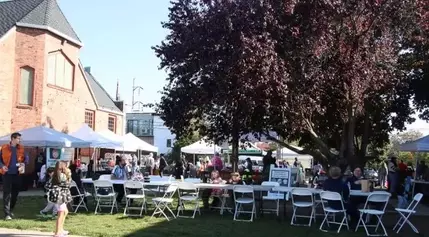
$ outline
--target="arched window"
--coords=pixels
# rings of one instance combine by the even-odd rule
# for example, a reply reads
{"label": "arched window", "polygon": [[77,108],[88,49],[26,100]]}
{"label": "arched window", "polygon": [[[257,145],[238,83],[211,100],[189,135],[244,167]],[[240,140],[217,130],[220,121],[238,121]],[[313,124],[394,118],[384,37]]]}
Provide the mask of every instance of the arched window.
{"label": "arched window", "polygon": [[20,77],[19,98],[19,104],[24,105],[33,105],[34,87],[34,69],[30,67],[27,66],[25,67],[20,68]]}

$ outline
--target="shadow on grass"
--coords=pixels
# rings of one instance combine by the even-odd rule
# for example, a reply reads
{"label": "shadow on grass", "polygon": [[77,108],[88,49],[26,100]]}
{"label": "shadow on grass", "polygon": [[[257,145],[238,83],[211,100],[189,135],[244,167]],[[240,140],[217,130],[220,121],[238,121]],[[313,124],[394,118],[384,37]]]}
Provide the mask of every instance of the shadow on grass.
{"label": "shadow on grass", "polygon": [[[130,237],[134,236],[157,237],[204,237],[202,236],[213,237],[223,236],[230,237],[269,237],[276,236],[309,237],[313,236],[324,237],[328,236],[349,237],[357,237],[366,236],[362,229],[358,232],[343,230],[340,234],[323,232],[318,229],[321,222],[320,218],[311,227],[291,226],[290,221],[291,212],[288,210],[286,219],[278,218],[274,215],[270,214],[266,214],[251,223],[234,221],[232,216],[229,212],[221,216],[218,212],[202,210],[201,216],[197,214],[195,219],[180,218],[167,221],[163,218],[149,218],[153,210],[153,206],[150,206],[147,214],[142,218],[136,217],[124,217],[122,212],[110,215],[108,209],[103,209],[106,213],[94,215],[93,211],[95,206],[89,204],[89,213],[82,209],[76,214],[70,214],[67,218],[65,226],[73,235],[88,236],[98,236],[102,237],[113,236],[123,236]],[[44,206],[46,201],[41,197],[24,197],[19,199],[15,212],[16,219],[11,221],[0,221],[0,227],[27,230],[37,230],[47,232],[53,232],[55,225],[55,219],[44,218],[38,213]],[[383,219],[386,228],[389,232],[389,236],[405,236],[409,237],[420,236],[413,233],[408,226],[405,226],[402,232],[398,235],[392,233],[392,229],[397,220],[397,215],[387,214]],[[429,225],[424,222],[429,221],[426,216],[412,219],[412,221],[422,234],[429,231]],[[303,219],[302,223],[308,222],[308,219]]]}

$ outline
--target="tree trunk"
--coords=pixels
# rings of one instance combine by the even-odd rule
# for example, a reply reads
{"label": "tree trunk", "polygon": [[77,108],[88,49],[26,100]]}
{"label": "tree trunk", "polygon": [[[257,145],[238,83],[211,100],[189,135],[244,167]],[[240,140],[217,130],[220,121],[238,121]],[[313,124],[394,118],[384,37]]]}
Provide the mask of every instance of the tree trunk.
{"label": "tree trunk", "polygon": [[369,143],[370,124],[370,117],[368,112],[365,112],[369,110],[367,110],[365,111],[364,122],[364,129],[363,134],[361,140],[361,144],[359,154],[359,160],[360,166],[364,166],[366,162],[367,150]]}
{"label": "tree trunk", "polygon": [[357,162],[355,154],[354,137],[355,133],[355,127],[356,123],[355,120],[355,116],[352,105],[349,105],[347,109],[348,120],[347,139],[346,143],[347,145],[346,155],[347,163],[352,166],[358,165],[357,164]]}
{"label": "tree trunk", "polygon": [[233,172],[237,172],[238,170],[238,163],[239,145],[239,134],[238,132],[234,132],[234,134],[232,134],[232,150],[231,157]]}

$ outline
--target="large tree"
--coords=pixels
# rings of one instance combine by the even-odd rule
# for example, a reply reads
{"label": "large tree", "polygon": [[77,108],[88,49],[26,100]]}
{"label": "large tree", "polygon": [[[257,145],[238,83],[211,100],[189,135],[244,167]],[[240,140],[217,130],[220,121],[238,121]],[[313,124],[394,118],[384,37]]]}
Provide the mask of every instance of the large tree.
{"label": "large tree", "polygon": [[172,2],[168,22],[163,23],[163,27],[169,29],[170,33],[162,43],[154,48],[157,55],[161,60],[161,67],[168,70],[168,84],[164,89],[164,93],[159,108],[163,118],[168,126],[178,135],[186,134],[193,130],[198,130],[200,134],[217,143],[229,140],[232,144],[232,157],[236,160],[238,156],[239,139],[241,135],[250,132],[254,122],[259,123],[269,108],[269,101],[272,94],[282,93],[285,85],[279,82],[288,78],[283,71],[282,61],[276,54],[275,43],[270,36],[267,28],[273,19],[265,6],[258,1],[237,0],[233,1],[213,1],[180,0]]}
{"label": "large tree", "polygon": [[293,6],[287,1],[274,1],[279,12],[286,12],[286,14],[277,14],[280,24],[284,30],[273,32],[278,40],[290,78],[287,82],[288,93],[283,93],[281,98],[275,98],[275,103],[281,103],[280,107],[276,105],[269,116],[274,122],[268,122],[267,128],[276,131],[288,140],[299,139],[301,144],[319,153],[321,157],[330,160],[334,158],[345,159],[352,164],[363,164],[368,154],[369,147],[381,147],[388,142],[388,134],[394,129],[403,129],[405,123],[413,120],[410,116],[413,112],[408,102],[411,97],[408,81],[404,79],[406,72],[402,70],[399,58],[402,49],[401,42],[410,36],[412,27],[416,22],[415,15],[408,13],[416,11],[415,1],[392,0],[366,1],[326,1],[296,1]]}
{"label": "large tree", "polygon": [[[162,25],[171,31],[165,41],[154,49],[161,61],[161,67],[167,69],[169,85],[165,87],[160,109],[167,125],[180,135],[196,128],[201,134],[217,141],[228,139],[233,142],[233,157],[237,156],[239,135],[250,132],[259,132],[297,152],[301,152],[281,141],[286,140],[299,140],[306,152],[326,161],[344,159],[353,164],[363,164],[370,146],[373,150],[388,143],[388,134],[394,129],[403,129],[406,122],[411,122],[412,111],[408,102],[411,96],[407,71],[402,66],[400,56],[404,41],[409,38],[417,20],[422,14],[410,14],[418,11],[414,0],[350,0],[346,1],[326,0],[177,0],[172,3],[169,21]],[[269,131],[276,131],[281,139],[269,136]],[[190,126],[192,119],[197,120],[198,127]]]}

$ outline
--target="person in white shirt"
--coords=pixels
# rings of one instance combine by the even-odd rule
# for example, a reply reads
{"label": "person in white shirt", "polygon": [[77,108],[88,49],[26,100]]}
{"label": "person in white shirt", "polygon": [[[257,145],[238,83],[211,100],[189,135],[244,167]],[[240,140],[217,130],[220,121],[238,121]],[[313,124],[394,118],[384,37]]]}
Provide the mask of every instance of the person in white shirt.
{"label": "person in white shirt", "polygon": [[155,164],[155,160],[152,153],[150,153],[146,164],[147,172],[149,172],[150,175],[153,175],[153,171]]}
{"label": "person in white shirt", "polygon": [[46,172],[47,168],[45,163],[41,168],[39,174],[38,173],[39,178],[39,182],[42,184],[43,184],[47,181],[46,178]]}

